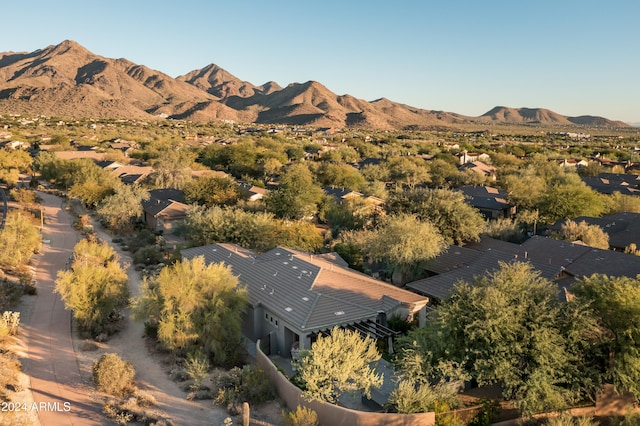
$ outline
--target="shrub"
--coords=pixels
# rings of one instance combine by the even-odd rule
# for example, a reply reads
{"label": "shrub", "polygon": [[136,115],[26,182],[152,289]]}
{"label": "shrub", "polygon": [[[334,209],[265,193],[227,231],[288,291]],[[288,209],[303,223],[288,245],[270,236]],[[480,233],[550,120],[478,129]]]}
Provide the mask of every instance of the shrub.
{"label": "shrub", "polygon": [[100,359],[95,362],[93,368],[93,379],[99,391],[107,393],[111,395],[118,396],[124,395],[130,392],[133,386],[133,380],[135,372],[132,364],[122,360],[116,353],[109,353],[103,355]]}
{"label": "shrub", "polygon": [[210,366],[210,364],[205,354],[200,349],[188,355],[186,362],[186,372],[190,379],[193,380],[192,389],[196,390],[200,389],[204,380],[207,376]]}
{"label": "shrub", "polygon": [[285,426],[318,426],[319,424],[316,412],[308,408],[298,405],[295,411],[287,413],[283,411],[283,422]]}
{"label": "shrub", "polygon": [[17,335],[19,327],[20,319],[20,313],[18,312],[5,311],[0,318],[0,338],[7,336],[13,336]]}
{"label": "shrub", "polygon": [[275,392],[267,374],[257,366],[251,365],[246,365],[241,369],[236,367],[226,372],[218,374],[214,377],[214,385],[218,390],[214,403],[221,406],[226,406],[231,403],[247,402],[253,405],[262,403],[274,398]]}
{"label": "shrub", "polygon": [[133,258],[134,263],[138,264],[153,265],[157,264],[163,261],[163,253],[157,246],[153,245],[149,245],[139,249],[134,253]]}

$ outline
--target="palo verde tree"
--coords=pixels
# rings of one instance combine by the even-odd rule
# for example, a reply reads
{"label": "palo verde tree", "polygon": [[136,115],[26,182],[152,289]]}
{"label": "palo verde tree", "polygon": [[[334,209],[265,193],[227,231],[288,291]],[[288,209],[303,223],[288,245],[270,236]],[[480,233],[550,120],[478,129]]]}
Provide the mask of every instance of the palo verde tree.
{"label": "palo verde tree", "polygon": [[73,255],[73,261],[69,269],[58,273],[55,291],[60,294],[66,308],[71,310],[81,332],[94,336],[112,331],[109,326],[118,311],[127,304],[128,296],[128,277],[119,262],[119,258],[111,246],[105,243],[96,243],[83,239],[75,245]]}
{"label": "palo verde tree", "polygon": [[360,391],[364,395],[370,397],[370,390],[381,387],[384,378],[373,369],[370,364],[378,361],[381,357],[376,347],[376,342],[368,336],[364,338],[357,332],[334,327],[328,336],[319,336],[317,341],[313,343],[310,350],[301,351],[299,358],[294,359],[292,363],[298,371],[298,378],[304,388],[303,397],[309,400],[319,400],[335,404],[342,393]]}
{"label": "palo verde tree", "polygon": [[539,275],[527,262],[501,264],[501,269],[471,281],[458,283],[450,300],[444,302],[429,316],[427,326],[411,332],[400,343],[402,356],[400,365],[405,377],[419,383],[445,378],[474,378],[480,385],[501,384],[505,398],[513,401],[526,416],[541,411],[566,408],[574,402],[595,396],[598,375],[591,358],[593,344],[592,337],[597,326],[587,306],[578,300],[566,303],[559,300],[556,286]]}
{"label": "palo verde tree", "polygon": [[231,269],[223,264],[206,264],[203,257],[197,257],[191,260],[185,259],[161,270],[158,276],[144,283],[142,295],[136,303],[136,316],[157,327],[157,337],[160,343],[168,349],[180,353],[185,353],[192,349],[199,348],[218,365],[233,365],[238,363],[242,348],[241,331],[242,315],[246,308],[248,301],[246,290],[239,286],[238,279],[232,274]]}
{"label": "palo verde tree", "polygon": [[0,268],[13,268],[19,265],[28,263],[34,253],[40,249],[41,243],[40,233],[34,223],[33,217],[28,214],[21,211],[10,211],[7,216],[4,228],[0,229]]}
{"label": "palo verde tree", "polygon": [[609,235],[603,231],[601,227],[597,225],[590,225],[583,221],[578,223],[571,220],[567,220],[562,224],[559,232],[554,235],[556,238],[571,242],[580,241],[589,246],[606,250],[609,249]]}

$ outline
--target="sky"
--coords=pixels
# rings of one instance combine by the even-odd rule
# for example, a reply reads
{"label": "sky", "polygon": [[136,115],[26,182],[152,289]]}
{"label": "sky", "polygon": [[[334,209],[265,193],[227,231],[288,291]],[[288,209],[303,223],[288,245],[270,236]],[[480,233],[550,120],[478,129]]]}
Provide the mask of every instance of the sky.
{"label": "sky", "polygon": [[416,107],[479,116],[496,106],[546,108],[566,116],[596,115],[615,120],[640,123],[640,2],[636,0],[540,0],[536,1],[502,0],[400,0],[392,1],[365,0],[268,0],[107,1],[35,0],[3,4],[0,31],[0,51],[30,52],[71,39],[98,55],[110,58],[124,58],[175,77],[214,63],[241,79],[258,86],[273,80],[282,86],[316,80],[338,95],[347,94],[370,101],[383,97]]}

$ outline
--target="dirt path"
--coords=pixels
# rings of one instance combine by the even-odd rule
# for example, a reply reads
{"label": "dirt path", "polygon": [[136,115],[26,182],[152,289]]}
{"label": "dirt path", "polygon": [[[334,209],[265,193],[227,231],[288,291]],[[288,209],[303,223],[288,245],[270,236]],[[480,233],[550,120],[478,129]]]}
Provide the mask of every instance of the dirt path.
{"label": "dirt path", "polygon": [[40,424],[44,426],[81,425],[103,425],[100,406],[96,404],[91,396],[91,390],[81,376],[76,359],[71,331],[71,313],[65,310],[59,296],[53,292],[57,271],[63,269],[77,240],[76,233],[71,226],[69,216],[61,207],[61,198],[41,193],[47,224],[43,232],[43,239],[51,241],[43,246],[43,254],[39,256],[36,272],[38,283],[38,295],[31,313],[22,324],[25,333],[28,359],[25,363],[25,371],[30,377],[30,387],[32,398],[36,405],[27,406],[27,411],[36,411]]}

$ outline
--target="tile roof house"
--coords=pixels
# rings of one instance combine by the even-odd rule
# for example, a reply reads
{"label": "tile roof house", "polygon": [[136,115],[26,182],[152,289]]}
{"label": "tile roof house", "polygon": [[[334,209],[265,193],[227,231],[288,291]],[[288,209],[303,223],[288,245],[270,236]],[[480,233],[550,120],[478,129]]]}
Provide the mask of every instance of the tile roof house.
{"label": "tile roof house", "polygon": [[494,250],[482,251],[456,246],[450,246],[447,251],[436,258],[425,264],[425,270],[436,275],[405,284],[406,288],[436,300],[444,301],[450,298],[457,283],[461,281],[470,282],[479,276],[494,272],[500,268],[500,263],[527,262],[545,278],[552,280],[560,277],[563,270],[561,266],[551,265],[540,262],[515,254],[502,252]]}
{"label": "tile roof house", "polygon": [[472,162],[465,163],[459,167],[460,171],[470,170],[482,176],[494,181],[497,179],[496,171],[497,171],[496,167],[484,163],[480,161],[474,161]]}
{"label": "tile roof house", "polygon": [[[596,225],[609,235],[609,247],[614,250],[624,251],[629,245],[633,243],[640,248],[640,213],[622,212],[598,217],[600,218],[583,216],[573,219],[574,222],[579,223],[583,221],[590,225]],[[548,229],[559,232],[566,219],[560,219]]]}
{"label": "tile roof house", "polygon": [[308,349],[318,335],[336,326],[352,329],[376,338],[390,340],[395,333],[386,327],[386,320],[394,316],[411,319],[417,317],[423,325],[429,298],[399,288],[348,268],[345,262],[335,253],[315,255],[284,248],[275,248],[261,255],[231,244],[215,244],[182,250],[183,258],[191,259],[202,255],[207,263],[223,263],[229,266],[248,291],[250,305],[244,319],[243,332],[248,338],[268,343],[269,352],[289,357],[292,348]]}
{"label": "tile roof house", "polygon": [[184,192],[174,189],[158,189],[150,191],[150,199],[142,201],[143,213],[143,219],[148,228],[154,231],[168,232],[174,228],[176,224],[182,222],[186,217],[187,211],[192,207],[185,203]]}
{"label": "tile roof house", "polygon": [[479,210],[487,219],[508,218],[512,217],[515,213],[515,206],[512,206],[507,200],[507,195],[504,191],[491,187],[482,185],[478,186],[467,185],[458,188],[455,190],[462,192],[465,196],[467,203]]}
{"label": "tile roof house", "polygon": [[640,176],[631,174],[602,173],[595,177],[583,177],[582,180],[587,186],[598,192],[606,194],[611,194],[615,192],[625,195],[633,195],[640,196]]}

